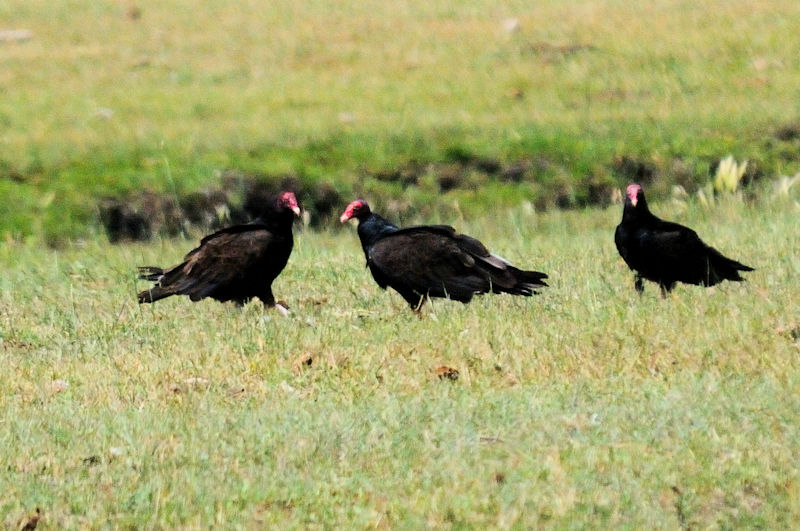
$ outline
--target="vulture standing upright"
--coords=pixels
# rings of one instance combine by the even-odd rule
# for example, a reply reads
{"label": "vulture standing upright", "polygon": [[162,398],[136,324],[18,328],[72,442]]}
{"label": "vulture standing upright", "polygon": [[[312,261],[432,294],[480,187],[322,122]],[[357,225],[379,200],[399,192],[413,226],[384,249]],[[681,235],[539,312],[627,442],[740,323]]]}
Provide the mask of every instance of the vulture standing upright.
{"label": "vulture standing upright", "polygon": [[636,272],[635,289],[641,293],[643,289],[643,278],[659,284],[662,296],[673,289],[677,282],[697,285],[712,286],[724,280],[743,281],[739,271],[754,271],[750,267],[724,256],[717,250],[705,244],[693,230],[679,224],[662,220],[650,212],[641,185],[632,184],[627,187],[622,220],[616,229],[615,236],[616,247],[629,268]]}
{"label": "vulture standing upright", "polygon": [[138,303],[150,303],[174,295],[186,295],[194,302],[208,297],[222,302],[231,301],[241,305],[256,296],[267,306],[274,306],[282,313],[287,313],[286,308],[275,302],[271,287],[273,280],[279,275],[286,265],[293,247],[292,225],[295,217],[301,212],[293,192],[283,192],[262,215],[250,223],[225,228],[203,238],[199,246],[188,253],[180,264],[167,268],[148,266],[139,268],[140,278],[155,282],[154,286],[138,294]]}
{"label": "vulture standing upright", "polygon": [[368,266],[374,279],[381,288],[391,287],[399,293],[415,311],[419,311],[426,297],[443,297],[466,303],[475,295],[489,292],[528,296],[536,293],[536,289],[547,285],[543,280],[548,276],[541,272],[520,270],[499,256],[490,253],[482,243],[476,239],[456,232],[454,228],[444,225],[430,225],[399,228],[373,212],[364,200],[357,200],[349,204],[339,220],[343,223],[354,217],[359,221],[357,230]]}

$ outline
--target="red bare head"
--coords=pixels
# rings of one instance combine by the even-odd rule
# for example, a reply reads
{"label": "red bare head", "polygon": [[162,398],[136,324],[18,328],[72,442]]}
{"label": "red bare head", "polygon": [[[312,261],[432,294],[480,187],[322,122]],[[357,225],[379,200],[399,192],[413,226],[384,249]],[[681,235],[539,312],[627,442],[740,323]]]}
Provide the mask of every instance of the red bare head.
{"label": "red bare head", "polygon": [[631,205],[635,207],[639,201],[644,200],[644,193],[642,187],[638,184],[633,184],[627,185],[626,192],[627,198]]}
{"label": "red bare head", "polygon": [[277,203],[279,207],[287,208],[294,212],[295,214],[299,216],[301,212],[297,201],[295,196],[293,192],[287,192],[282,193],[279,197]]}
{"label": "red bare head", "polygon": [[340,222],[343,223],[352,218],[355,218],[360,220],[365,218],[371,214],[370,208],[366,201],[361,198],[350,203],[340,217]]}

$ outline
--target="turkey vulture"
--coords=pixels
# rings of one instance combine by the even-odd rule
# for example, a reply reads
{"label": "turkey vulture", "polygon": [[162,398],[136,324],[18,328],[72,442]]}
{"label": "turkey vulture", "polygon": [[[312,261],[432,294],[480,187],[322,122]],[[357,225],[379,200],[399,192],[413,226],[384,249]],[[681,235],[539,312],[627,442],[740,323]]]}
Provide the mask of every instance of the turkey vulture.
{"label": "turkey vulture", "polygon": [[181,264],[168,268],[149,266],[139,267],[140,278],[155,282],[154,286],[138,294],[138,303],[150,303],[174,295],[187,295],[193,302],[209,297],[222,302],[229,301],[242,305],[257,296],[266,306],[274,306],[282,313],[287,313],[286,308],[275,302],[271,287],[273,281],[285,267],[293,247],[292,224],[295,216],[301,212],[293,192],[283,192],[265,213],[250,223],[225,228],[203,238],[199,246],[188,253]]}
{"label": "turkey vulture", "polygon": [[419,312],[426,297],[444,297],[466,303],[475,295],[490,292],[528,296],[537,293],[534,289],[548,285],[542,280],[548,277],[542,272],[520,270],[498,256],[490,253],[482,243],[476,239],[456,232],[454,228],[444,225],[430,225],[399,228],[371,211],[366,201],[359,199],[349,204],[339,219],[343,223],[354,217],[359,221],[357,230],[369,268],[374,279],[381,288],[392,287],[405,299],[414,311]]}
{"label": "turkey vulture", "polygon": [[711,286],[724,280],[743,281],[739,271],[753,271],[753,268],[723,256],[720,252],[704,243],[693,230],[678,224],[662,220],[652,214],[648,208],[642,187],[637,184],[630,184],[627,188],[622,220],[615,231],[615,243],[620,254],[631,270],[636,272],[635,287],[638,292],[644,292],[643,278],[659,284],[662,296],[673,289],[677,281],[696,285]]}

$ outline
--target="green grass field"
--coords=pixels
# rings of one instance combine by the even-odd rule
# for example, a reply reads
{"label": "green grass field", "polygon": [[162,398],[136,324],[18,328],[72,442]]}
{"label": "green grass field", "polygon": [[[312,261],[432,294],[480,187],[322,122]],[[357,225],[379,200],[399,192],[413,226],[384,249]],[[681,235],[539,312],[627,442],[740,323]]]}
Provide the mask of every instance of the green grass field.
{"label": "green grass field", "polygon": [[[166,3],[12,0],[0,4],[0,469],[0,527],[21,528],[39,507],[39,529],[362,528],[789,528],[800,518],[800,298],[797,226],[800,186],[780,177],[800,174],[800,4],[796,0],[604,2],[450,0],[316,2],[176,1]],[[293,311],[287,319],[254,303],[245,307],[175,299],[137,306],[135,266],[174,264],[197,243],[203,229],[190,227],[188,237],[112,246],[99,224],[98,200],[144,191],[175,196],[222,186],[227,171],[270,178],[290,175],[308,187],[332,185],[346,202],[360,194],[395,220],[453,224],[518,265],[550,273],[550,287],[533,299],[484,296],[467,305],[437,300],[417,319],[396,293],[380,291],[369,275],[354,227],[297,228],[295,251],[273,290]],[[652,284],[641,298],[612,241],[621,206],[601,207],[612,191],[641,176],[656,215],[689,225],[718,250],[756,268],[745,283],[703,288],[681,286],[665,301]],[[694,193],[707,185],[718,160],[729,155],[748,163],[743,190],[708,201]],[[523,168],[517,179],[480,171],[477,162]],[[31,39],[6,40],[4,29],[29,29]],[[442,366],[459,372],[455,381],[437,376]],[[411,186],[396,175],[415,170]]]}
{"label": "green grass field", "polygon": [[[682,286],[664,301],[652,284],[640,298],[612,240],[621,208],[539,214],[520,206],[489,219],[449,220],[511,260],[550,273],[552,286],[538,297],[485,296],[468,305],[436,300],[418,320],[396,293],[380,291],[368,274],[355,232],[299,232],[290,264],[273,286],[293,311],[287,319],[252,302],[242,309],[209,301],[193,304],[183,297],[137,307],[134,265],[176,262],[196,241],[170,240],[144,245],[113,246],[100,242],[74,245],[58,251],[11,243],[0,250],[1,409],[0,512],[7,527],[39,506],[44,528],[367,527],[619,527],[642,528],[713,527],[790,527],[800,516],[800,426],[796,418],[800,407],[800,290],[796,232],[797,200],[768,198],[752,204],[728,198],[711,209],[671,202],[655,203],[654,212],[690,225],[717,248],[757,268],[745,282],[706,289]],[[442,365],[458,370],[458,380],[439,380],[434,371]]]}
{"label": "green grass field", "polygon": [[[489,211],[489,204],[513,206],[522,198],[547,204],[551,196],[562,195],[566,204],[590,202],[590,187],[619,186],[632,179],[630,160],[652,172],[659,193],[676,181],[690,188],[707,180],[709,166],[727,155],[750,161],[754,176],[794,175],[800,168],[800,86],[795,75],[800,69],[800,5],[795,0],[702,2],[667,0],[639,5],[628,2],[493,1],[412,0],[401,8],[384,2],[348,0],[335,5],[277,0],[263,6],[244,1],[117,2],[10,0],[0,5],[3,26],[30,29],[34,37],[24,42],[0,42],[0,197],[0,233],[9,238],[40,238],[51,243],[92,235],[98,198],[144,189],[177,194],[219,185],[218,173],[231,169],[272,175],[291,174],[308,183],[331,183],[346,196],[357,194],[406,201],[446,213],[453,202],[475,215]],[[465,175],[465,189],[440,194],[433,175],[422,174],[419,185],[404,190],[400,184],[375,178],[375,174],[413,165],[453,161],[466,155],[527,167],[519,182],[487,189],[485,176]],[[487,190],[477,198],[471,187],[480,185]]]}

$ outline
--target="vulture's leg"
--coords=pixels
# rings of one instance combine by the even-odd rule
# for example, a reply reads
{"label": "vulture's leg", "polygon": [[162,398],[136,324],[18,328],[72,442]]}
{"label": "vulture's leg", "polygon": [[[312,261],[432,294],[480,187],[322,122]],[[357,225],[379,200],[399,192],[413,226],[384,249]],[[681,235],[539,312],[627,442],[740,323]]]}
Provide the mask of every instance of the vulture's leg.
{"label": "vulture's leg", "polygon": [[674,288],[675,284],[674,282],[670,282],[668,283],[660,283],[661,295],[662,299],[666,299],[668,294]]}
{"label": "vulture's leg", "polygon": [[263,303],[266,307],[271,308],[275,308],[280,314],[284,316],[288,316],[289,312],[288,308],[285,302],[283,301],[276,302],[270,286],[268,286],[262,294],[258,295],[258,297]]}
{"label": "vulture's leg", "polygon": [[635,277],[635,281],[634,285],[636,290],[639,294],[642,294],[644,290],[644,283],[643,279],[638,273]]}
{"label": "vulture's leg", "polygon": [[415,306],[411,306],[415,314],[420,315],[421,313],[422,306],[424,305],[426,299],[426,295],[420,295],[420,296],[419,300]]}

